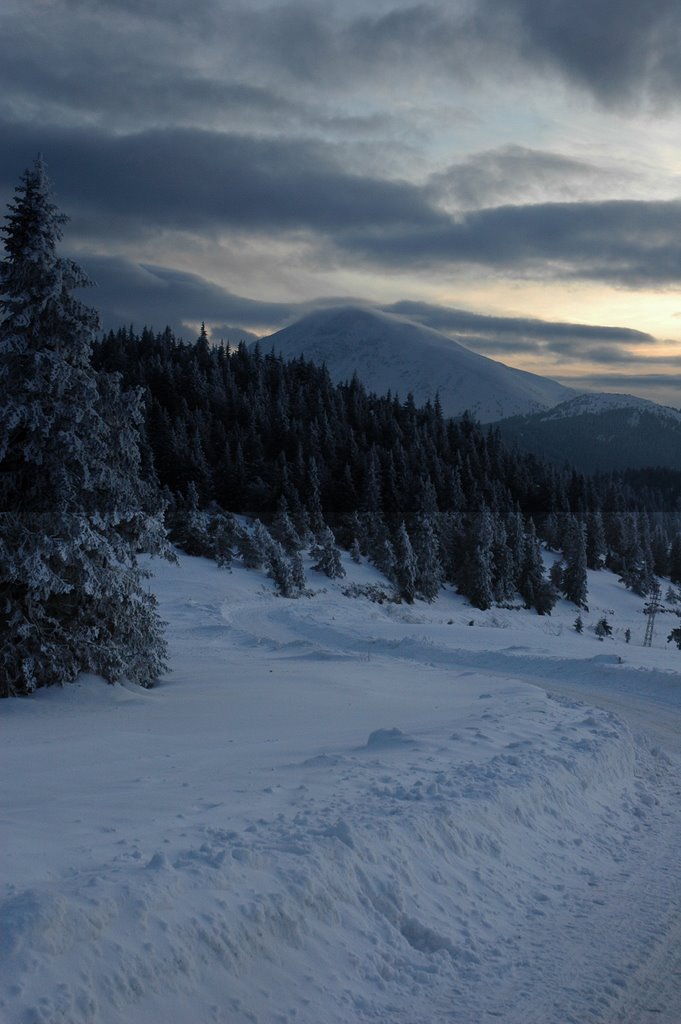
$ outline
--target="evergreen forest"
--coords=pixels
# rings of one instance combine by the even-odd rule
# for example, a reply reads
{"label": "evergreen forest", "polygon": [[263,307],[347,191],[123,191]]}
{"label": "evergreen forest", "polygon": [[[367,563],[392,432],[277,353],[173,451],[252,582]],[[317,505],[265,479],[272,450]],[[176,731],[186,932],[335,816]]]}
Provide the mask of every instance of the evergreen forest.
{"label": "evergreen forest", "polygon": [[[547,614],[559,594],[586,608],[586,568],[607,567],[620,574],[625,584],[644,596],[658,573],[681,583],[680,474],[656,470],[588,476],[549,464],[505,444],[497,430],[484,429],[467,417],[445,420],[437,402],[418,409],[410,397],[368,395],[358,378],[334,386],[325,369],[301,358],[288,362],[255,346],[211,346],[204,328],[195,343],[180,342],[169,332],[127,330],[110,333],[93,347],[96,368],[121,374],[126,387],[143,388],[146,417],[146,467],[156,476],[168,502],[168,522],[173,540],[189,551],[229,560],[243,530],[233,515],[255,519],[278,550],[279,560],[323,539],[370,558],[394,584],[402,600],[433,599],[443,583],[451,583],[478,608],[517,602]],[[550,575],[544,572],[540,550],[541,542],[557,553]],[[244,555],[257,565],[272,562],[262,553]],[[284,593],[300,592],[300,571],[297,586],[284,586]]]}

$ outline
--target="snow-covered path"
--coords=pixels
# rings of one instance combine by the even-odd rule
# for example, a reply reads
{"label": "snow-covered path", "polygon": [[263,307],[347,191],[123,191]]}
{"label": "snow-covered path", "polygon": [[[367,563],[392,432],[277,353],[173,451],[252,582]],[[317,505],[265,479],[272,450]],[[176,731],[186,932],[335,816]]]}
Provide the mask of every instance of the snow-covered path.
{"label": "snow-covered path", "polygon": [[[652,650],[640,648],[641,603],[604,574],[592,579],[592,620],[606,610],[616,631],[606,644],[570,629],[575,610],[564,605],[547,621],[521,611],[475,612],[449,593],[432,606],[381,604],[342,594],[349,584],[315,577],[316,597],[285,602],[255,573],[225,573],[200,560],[182,559],[181,569],[161,564],[156,585],[170,629],[173,674],[155,691],[107,687],[97,680],[0,705],[2,796],[0,868],[0,1020],[5,1024],[244,1024],[248,1022],[439,1024],[569,1024],[679,1024],[681,896],[680,654],[659,638]],[[377,582],[371,569],[348,565],[356,584]],[[629,625],[635,642],[623,643]]]}

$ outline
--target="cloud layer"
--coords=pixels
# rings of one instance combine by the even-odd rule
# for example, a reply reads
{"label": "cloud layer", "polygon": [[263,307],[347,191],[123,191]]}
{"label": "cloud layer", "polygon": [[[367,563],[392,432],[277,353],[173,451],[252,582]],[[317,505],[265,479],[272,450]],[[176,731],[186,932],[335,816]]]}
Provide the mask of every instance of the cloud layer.
{"label": "cloud layer", "polygon": [[[672,142],[681,127],[681,7],[676,0],[576,0],[569,4],[543,0],[334,0],[326,4],[264,0],[108,0],[7,0],[0,12],[0,201],[9,199],[19,174],[40,150],[45,154],[60,205],[71,217],[66,242],[102,283],[98,297],[109,324],[141,321],[188,331],[203,319],[233,334],[276,328],[330,293],[402,309],[486,352],[504,357],[623,364],[656,346],[650,328],[590,327],[588,312],[572,307],[569,319],[532,308],[541,287],[610,290],[615,325],[622,296],[663,294],[681,284],[681,180]],[[480,304],[499,309],[501,286],[529,296],[526,317],[486,317],[451,306],[474,283]]]}

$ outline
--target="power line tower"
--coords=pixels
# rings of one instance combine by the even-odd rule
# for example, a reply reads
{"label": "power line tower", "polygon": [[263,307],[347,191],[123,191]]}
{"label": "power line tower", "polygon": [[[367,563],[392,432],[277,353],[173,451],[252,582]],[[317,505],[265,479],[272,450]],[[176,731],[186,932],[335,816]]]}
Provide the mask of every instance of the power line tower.
{"label": "power line tower", "polygon": [[654,626],[655,617],[660,608],[660,597],[661,591],[659,583],[656,580],[651,589],[649,602],[645,609],[648,615],[643,645],[645,647],[651,647],[653,638]]}

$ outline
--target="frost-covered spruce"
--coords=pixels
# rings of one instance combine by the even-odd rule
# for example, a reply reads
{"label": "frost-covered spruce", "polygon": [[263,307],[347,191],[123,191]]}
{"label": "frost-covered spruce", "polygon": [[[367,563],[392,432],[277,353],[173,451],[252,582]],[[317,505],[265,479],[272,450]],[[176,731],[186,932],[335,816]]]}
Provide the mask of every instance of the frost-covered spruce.
{"label": "frost-covered spruce", "polygon": [[437,535],[430,518],[424,515],[419,519],[414,537],[414,552],[416,556],[418,570],[416,581],[416,590],[420,596],[428,602],[432,602],[438,595],[442,586],[444,577],[440,547]]}
{"label": "frost-covered spruce", "polygon": [[281,496],[277,506],[277,510],[270,529],[270,532],[274,539],[280,542],[284,549],[288,554],[292,554],[301,550],[303,543],[290,516],[289,511],[288,504],[285,497]]}
{"label": "frost-covered spruce", "polygon": [[305,580],[302,560],[299,553],[295,552],[290,560],[281,543],[273,538],[266,527],[257,519],[253,527],[252,536],[255,547],[262,553],[261,558],[268,575],[274,582],[279,592],[282,596],[290,598],[299,597],[304,590]]}
{"label": "frost-covered spruce", "polygon": [[413,603],[416,595],[416,585],[418,574],[417,560],[407,531],[403,521],[397,532],[394,548],[396,557],[394,574],[395,578],[395,583],[401,597],[409,603]]}
{"label": "frost-covered spruce", "polygon": [[144,574],[137,562],[137,552],[165,553],[166,547],[161,508],[155,491],[142,481],[140,473],[141,396],[123,392],[116,375],[95,373],[91,365],[91,345],[98,322],[97,314],[74,297],[73,291],[90,283],[76,264],[56,254],[65,218],[54,205],[42,160],[24,173],[5,219],[5,257],[0,266],[0,673],[4,695],[27,693],[40,686],[72,681],[81,670],[97,673],[112,681],[125,677],[148,687],[165,668],[166,647],[154,597],[143,588]]}
{"label": "frost-covered spruce", "polygon": [[587,608],[588,585],[587,572],[587,538],[585,526],[574,517],[569,515],[566,522],[564,546],[565,565],[562,576],[562,588],[565,598],[579,607]]}
{"label": "frost-covered spruce", "polygon": [[345,576],[345,570],[342,564],[341,555],[336,543],[334,535],[329,527],[325,526],[318,536],[314,545],[311,550],[311,555],[315,560],[314,569],[325,574],[328,578],[341,578]]}

